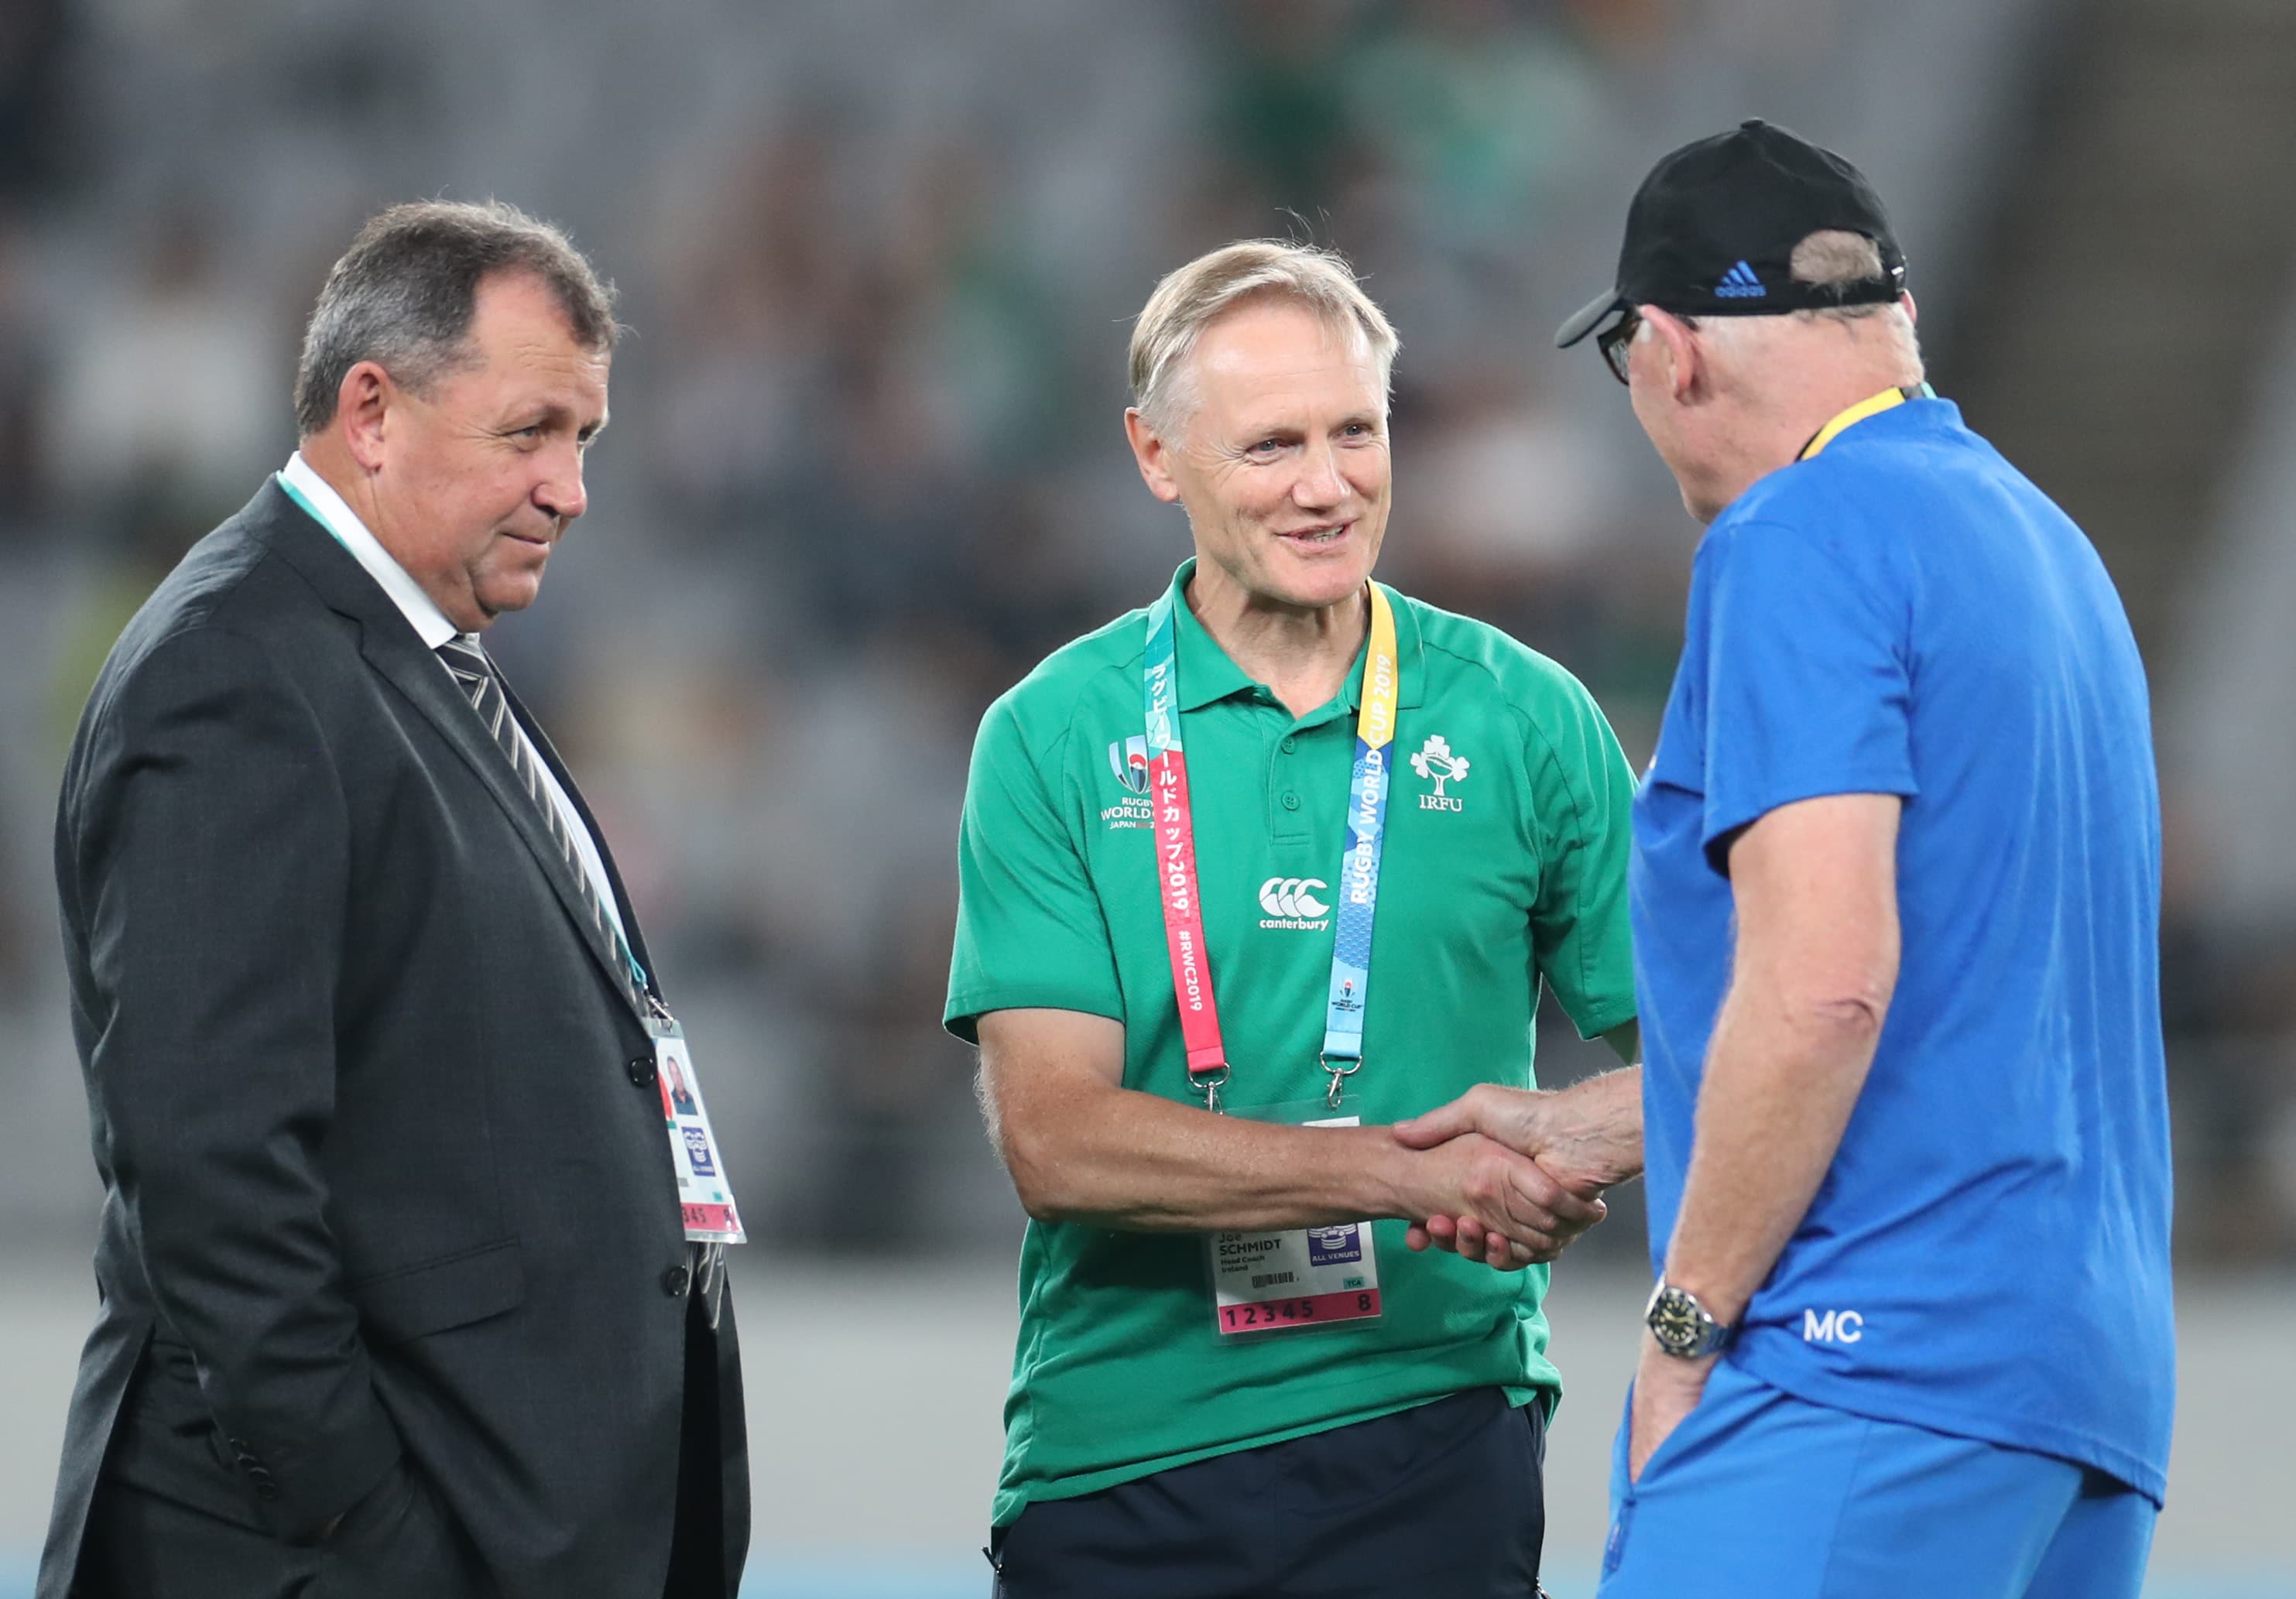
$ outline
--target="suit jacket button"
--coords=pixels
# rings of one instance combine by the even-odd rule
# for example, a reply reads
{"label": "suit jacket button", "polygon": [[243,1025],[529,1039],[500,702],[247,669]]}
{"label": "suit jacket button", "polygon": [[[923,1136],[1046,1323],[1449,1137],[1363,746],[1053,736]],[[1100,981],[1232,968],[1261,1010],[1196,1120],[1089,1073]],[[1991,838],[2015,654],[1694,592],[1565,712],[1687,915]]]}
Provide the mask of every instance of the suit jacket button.
{"label": "suit jacket button", "polygon": [[627,1069],[629,1078],[636,1086],[647,1087],[654,1086],[657,1080],[657,1068],[653,1058],[651,1054],[632,1058],[627,1063]]}
{"label": "suit jacket button", "polygon": [[674,1298],[683,1297],[687,1292],[690,1282],[690,1273],[685,1266],[677,1266],[664,1272],[661,1281],[663,1290],[668,1296]]}

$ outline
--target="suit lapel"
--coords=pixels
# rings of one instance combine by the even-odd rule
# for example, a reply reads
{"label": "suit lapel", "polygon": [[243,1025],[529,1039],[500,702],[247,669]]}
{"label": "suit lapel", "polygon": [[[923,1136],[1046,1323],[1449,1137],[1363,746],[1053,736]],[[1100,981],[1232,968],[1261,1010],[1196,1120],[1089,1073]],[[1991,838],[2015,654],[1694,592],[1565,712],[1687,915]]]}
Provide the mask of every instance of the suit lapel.
{"label": "suit lapel", "polygon": [[327,605],[360,624],[362,655],[430,722],[480,779],[526,846],[613,992],[628,1004],[620,952],[596,931],[587,910],[577,867],[563,859],[536,806],[458,685],[392,602],[352,555],[290,500],[274,480],[249,508],[250,529],[308,580]]}

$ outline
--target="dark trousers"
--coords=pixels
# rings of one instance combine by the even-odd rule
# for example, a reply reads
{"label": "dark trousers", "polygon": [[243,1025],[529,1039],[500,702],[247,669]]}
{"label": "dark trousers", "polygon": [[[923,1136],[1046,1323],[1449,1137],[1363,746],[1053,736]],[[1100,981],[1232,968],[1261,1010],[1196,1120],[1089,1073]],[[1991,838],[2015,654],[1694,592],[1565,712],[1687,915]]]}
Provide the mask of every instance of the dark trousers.
{"label": "dark trousers", "polygon": [[80,1599],[404,1599],[412,1582],[435,1599],[478,1599],[490,1591],[473,1549],[428,1488],[403,1461],[349,1513],[325,1547],[294,1547],[247,1522],[221,1517],[158,1490],[115,1480],[102,1482],[94,1497],[75,1594]]}
{"label": "dark trousers", "polygon": [[698,1289],[693,1295],[686,1323],[685,1380],[675,1523],[670,1566],[663,1599],[727,1599],[719,1410],[720,1399],[716,1347],[704,1310],[705,1294]]}
{"label": "dark trousers", "polygon": [[1534,1599],[1544,1538],[1543,1417],[1538,1403],[1510,1409],[1500,1390],[1475,1390],[1386,1417],[1185,1465],[1076,1498],[1034,1501],[991,1545],[996,1599]]}

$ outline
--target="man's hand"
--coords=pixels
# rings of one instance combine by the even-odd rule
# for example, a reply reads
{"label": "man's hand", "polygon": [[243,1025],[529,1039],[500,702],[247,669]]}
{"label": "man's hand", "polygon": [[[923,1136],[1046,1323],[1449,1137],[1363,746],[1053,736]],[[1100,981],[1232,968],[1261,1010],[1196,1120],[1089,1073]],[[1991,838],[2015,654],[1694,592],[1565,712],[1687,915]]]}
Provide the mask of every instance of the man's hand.
{"label": "man's hand", "polygon": [[1651,1456],[1699,1403],[1717,1356],[1691,1360],[1668,1356],[1646,1332],[1633,1391],[1628,1454],[1629,1480],[1636,1482]]}
{"label": "man's hand", "polygon": [[1534,1161],[1484,1136],[1469,1132],[1414,1153],[1407,1166],[1403,1207],[1411,1214],[1452,1217],[1462,1237],[1473,1240],[1472,1252],[1497,1269],[1512,1269],[1556,1258],[1570,1242],[1607,1214],[1601,1200],[1574,1194]]}
{"label": "man's hand", "polygon": [[[1638,1071],[1612,1073],[1556,1093],[1518,1090],[1494,1085],[1480,1085],[1456,1101],[1394,1128],[1395,1136],[1410,1148],[1430,1148],[1462,1136],[1479,1135],[1536,1159],[1540,1168],[1569,1193],[1592,1201],[1603,1189],[1639,1173],[1642,1158]],[[1520,1251],[1508,1251],[1471,1217],[1432,1212],[1406,1235],[1412,1249],[1441,1248],[1499,1267],[1528,1263]]]}
{"label": "man's hand", "polygon": [[1590,1195],[1639,1174],[1642,1167],[1639,1108],[1639,1073],[1617,1072],[1560,1092],[1514,1089],[1491,1084],[1480,1085],[1447,1104],[1396,1126],[1394,1134],[1408,1146],[1425,1149],[1467,1133],[1477,1133],[1535,1159],[1557,1180],[1575,1193]]}

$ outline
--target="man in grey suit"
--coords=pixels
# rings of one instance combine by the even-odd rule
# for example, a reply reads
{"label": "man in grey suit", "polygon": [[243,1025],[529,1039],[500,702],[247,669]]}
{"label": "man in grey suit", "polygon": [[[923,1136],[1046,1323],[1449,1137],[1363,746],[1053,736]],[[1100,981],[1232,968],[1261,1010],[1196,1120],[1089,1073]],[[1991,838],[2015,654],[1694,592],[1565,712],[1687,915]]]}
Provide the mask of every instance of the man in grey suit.
{"label": "man in grey suit", "polygon": [[659,1054],[678,1033],[604,841],[562,765],[478,643],[496,617],[532,603],[558,539],[584,509],[583,455],[606,421],[611,295],[562,234],[506,207],[420,204],[376,217],[331,272],[309,324],[296,389],[301,447],[282,472],[183,560],[121,636],[92,693],[62,784],[56,858],[76,1029],[105,1201],[94,1261],[102,1304],[74,1391],[38,1599],[258,1599],[291,1595],[468,1599],[727,1599],[737,1588],[749,1525],[738,1357],[721,1243],[740,1234],[729,1195],[697,1193],[659,1078]]}

